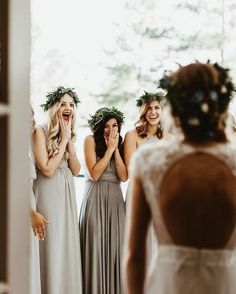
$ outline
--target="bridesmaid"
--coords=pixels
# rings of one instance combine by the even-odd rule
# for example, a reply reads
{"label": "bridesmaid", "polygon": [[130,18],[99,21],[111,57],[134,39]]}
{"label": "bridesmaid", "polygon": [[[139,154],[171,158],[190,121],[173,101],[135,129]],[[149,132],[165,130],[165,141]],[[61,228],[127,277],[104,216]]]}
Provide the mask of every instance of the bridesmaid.
{"label": "bridesmaid", "polygon": [[123,240],[125,216],[125,206],[120,185],[120,181],[127,181],[127,175],[126,168],[121,156],[122,138],[120,135],[121,127],[124,120],[123,113],[114,107],[110,108],[100,108],[91,118],[88,122],[93,135],[86,136],[84,146],[85,163],[88,175],[85,185],[85,191],[80,213],[81,250],[82,254],[83,284],[83,294],[118,294],[122,293],[121,284],[121,260]]}
{"label": "bridesmaid", "polygon": [[48,125],[38,126],[33,137],[33,150],[37,167],[37,178],[34,183],[34,189],[36,200],[37,210],[50,220],[47,230],[47,237],[44,242],[40,242],[40,265],[42,294],[82,294],[82,278],[80,245],[78,229],[78,221],[76,200],[73,176],[78,176],[80,169],[80,163],[76,155],[73,144],[75,140],[75,132],[76,112],[75,107],[80,101],[73,89],[61,87],[58,87],[55,91],[48,94],[46,103],[41,106],[49,113],[49,120]]}
{"label": "bridesmaid", "polygon": [[163,97],[163,93],[161,92],[153,93],[149,93],[145,92],[137,101],[137,106],[139,109],[139,118],[135,125],[135,129],[127,132],[125,136],[124,145],[124,160],[128,171],[128,168],[131,156],[136,149],[141,145],[145,143],[151,142],[163,139],[169,139],[174,136],[163,129],[161,121],[162,111],[162,106],[161,101]]}
{"label": "bridesmaid", "polygon": [[[33,191],[33,182],[36,178],[36,173],[35,166],[32,153],[31,146],[29,152],[30,168],[30,208],[31,206],[30,213],[30,217],[32,232],[30,235],[30,290],[29,294],[41,294],[40,272],[39,259],[39,240],[43,241],[46,236],[46,230],[45,225],[49,223],[42,214],[36,211],[36,207],[35,198]],[[33,108],[31,106],[31,134],[35,133],[35,121]]]}
{"label": "bridesmaid", "polygon": [[[163,92],[160,91],[155,93],[149,93],[145,92],[137,101],[137,106],[139,109],[139,118],[135,125],[135,129],[127,132],[125,136],[124,145],[124,157],[127,170],[128,170],[130,161],[132,155],[141,145],[146,144],[160,140],[166,139],[167,140],[173,138],[173,135],[163,129],[161,120],[163,108],[162,105]],[[151,265],[154,261],[157,255],[157,242],[153,230],[152,226],[150,226],[148,234],[146,247],[147,249],[147,264],[151,269]],[[129,192],[129,186],[127,196],[128,198]]]}

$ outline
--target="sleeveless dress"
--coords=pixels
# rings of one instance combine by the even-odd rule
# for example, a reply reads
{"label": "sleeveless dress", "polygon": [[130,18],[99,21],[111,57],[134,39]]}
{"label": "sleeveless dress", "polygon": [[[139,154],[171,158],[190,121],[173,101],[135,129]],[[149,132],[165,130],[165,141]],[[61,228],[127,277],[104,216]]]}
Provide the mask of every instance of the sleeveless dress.
{"label": "sleeveless dress", "polygon": [[228,143],[210,147],[195,147],[178,142],[171,142],[163,142],[144,145],[137,151],[132,159],[131,168],[131,173],[136,176],[141,180],[144,190],[146,199],[150,207],[154,228],[158,241],[158,253],[155,261],[152,266],[146,274],[145,293],[150,294],[207,294],[211,293],[218,294],[236,294],[236,228],[233,232],[227,246],[220,250],[199,249],[192,247],[176,246],[169,235],[161,215],[158,200],[158,194],[163,176],[172,163],[188,154],[194,153],[198,151],[204,152],[213,156],[223,161],[228,165],[236,177],[236,147]]}
{"label": "sleeveless dress", "polygon": [[123,239],[125,219],[125,205],[120,185],[120,181],[117,175],[114,161],[112,158],[106,169],[98,181],[92,181],[86,174],[85,190],[80,212],[80,234],[82,259],[83,281],[83,294],[119,294],[123,293],[121,287],[121,262],[123,243]]}
{"label": "sleeveless dress", "polygon": [[[82,280],[81,257],[79,236],[78,227],[78,221],[77,208],[73,176],[68,166],[68,161],[63,158],[52,178],[46,178],[37,168],[37,178],[34,183],[34,191],[36,199],[36,203],[37,211],[43,215],[49,222],[46,228],[46,237],[44,241],[40,242],[40,267],[42,294],[82,294]],[[42,127],[47,137],[47,131],[45,125]]]}
{"label": "sleeveless dress", "polygon": [[[29,293],[32,294],[41,294],[40,271],[39,262],[39,241],[37,237],[33,234],[32,228],[30,225],[30,280],[30,289]],[[33,182],[36,178],[36,171],[32,152],[30,147],[29,158],[30,162],[30,181]],[[33,192],[31,188],[30,193],[30,207],[35,210],[36,210],[36,206],[34,193]]]}

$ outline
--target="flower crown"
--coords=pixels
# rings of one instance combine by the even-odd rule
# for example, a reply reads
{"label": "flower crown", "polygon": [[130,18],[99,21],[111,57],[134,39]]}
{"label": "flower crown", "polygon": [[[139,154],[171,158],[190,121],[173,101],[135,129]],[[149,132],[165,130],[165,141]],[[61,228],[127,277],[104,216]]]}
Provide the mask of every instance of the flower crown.
{"label": "flower crown", "polygon": [[[171,75],[166,72],[159,82],[159,86],[167,91],[166,97],[170,101],[172,105],[178,113],[186,112],[186,102],[189,106],[190,103],[196,110],[200,106],[200,114],[207,114],[210,110],[210,105],[215,104],[218,110],[214,112],[214,116],[217,117],[225,110],[225,106],[229,103],[232,97],[232,94],[235,90],[234,86],[229,75],[229,70],[222,67],[216,63],[212,64],[208,61],[207,63],[215,68],[219,74],[220,78],[220,82],[216,85],[211,88],[213,89],[208,89],[207,93],[201,90],[196,90],[189,93],[188,90],[180,86],[175,76]],[[200,120],[196,117],[189,118],[189,125],[199,126]],[[188,100],[186,100],[186,96],[189,96]]]}
{"label": "flower crown", "polygon": [[145,91],[144,92],[144,93],[140,98],[135,101],[137,102],[136,105],[137,107],[141,107],[141,106],[150,102],[151,101],[156,101],[160,102],[165,95],[163,91],[159,90],[158,92],[154,93],[149,93]]}
{"label": "flower crown", "polygon": [[45,104],[41,104],[40,106],[42,107],[45,112],[49,110],[53,105],[60,101],[61,97],[62,97],[66,94],[70,95],[73,99],[76,106],[80,103],[80,102],[79,98],[74,90],[74,88],[64,88],[63,86],[59,86],[55,91],[49,92],[46,96],[47,99]]}
{"label": "flower crown", "polygon": [[110,116],[116,118],[122,125],[124,122],[125,118],[123,113],[113,106],[114,107],[110,108],[105,107],[98,110],[96,112],[94,115],[90,115],[90,119],[88,119],[88,125],[92,131],[93,130],[94,130],[96,126],[102,122],[103,122],[106,117]]}

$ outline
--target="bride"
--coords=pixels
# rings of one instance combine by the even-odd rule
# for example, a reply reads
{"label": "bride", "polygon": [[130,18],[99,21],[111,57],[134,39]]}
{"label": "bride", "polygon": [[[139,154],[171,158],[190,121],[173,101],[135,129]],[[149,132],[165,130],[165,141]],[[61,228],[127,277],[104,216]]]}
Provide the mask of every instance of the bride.
{"label": "bride", "polygon": [[[228,140],[225,133],[225,122],[227,117],[228,105],[232,95],[233,85],[228,75],[228,71],[217,64],[203,63],[196,62],[180,68],[169,76],[164,76],[160,82],[160,86],[167,90],[167,98],[170,102],[173,118],[180,127],[184,136],[184,140],[146,144],[136,152],[131,161],[131,185],[127,217],[127,232],[125,262],[125,271],[126,290],[128,294],[139,294],[143,293],[154,294],[206,294],[210,293],[219,294],[234,294],[236,287],[236,253],[235,249],[236,241],[236,149]],[[152,219],[156,237],[159,245],[157,258],[151,272],[147,273],[145,261],[146,238],[148,226]]]}

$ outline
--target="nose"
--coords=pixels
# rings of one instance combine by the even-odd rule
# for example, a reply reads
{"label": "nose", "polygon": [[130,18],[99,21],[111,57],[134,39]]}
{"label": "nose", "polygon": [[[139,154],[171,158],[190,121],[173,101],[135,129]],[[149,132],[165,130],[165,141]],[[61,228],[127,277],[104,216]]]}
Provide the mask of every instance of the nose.
{"label": "nose", "polygon": [[65,110],[71,110],[72,109],[71,105],[66,105],[65,108]]}
{"label": "nose", "polygon": [[152,108],[151,110],[151,114],[156,114],[156,112],[155,108]]}

